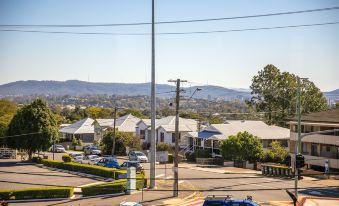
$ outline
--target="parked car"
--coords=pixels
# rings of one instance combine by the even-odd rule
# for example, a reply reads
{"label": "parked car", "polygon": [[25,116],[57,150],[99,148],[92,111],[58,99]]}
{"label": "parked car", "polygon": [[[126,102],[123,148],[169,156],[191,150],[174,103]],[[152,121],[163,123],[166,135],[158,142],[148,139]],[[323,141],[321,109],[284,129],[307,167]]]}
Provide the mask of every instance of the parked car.
{"label": "parked car", "polygon": [[101,155],[101,150],[97,147],[99,146],[92,145],[84,147],[84,154],[87,155]]}
{"label": "parked car", "polygon": [[94,165],[98,163],[96,162],[99,162],[101,158],[97,155],[88,155],[84,157],[83,158],[81,161],[82,164],[87,164]]}
{"label": "parked car", "polygon": [[118,168],[119,170],[120,166],[116,158],[112,157],[104,157],[102,158],[101,158],[97,164],[97,165],[110,168]]}
{"label": "parked car", "polygon": [[136,202],[122,202],[121,201],[120,206],[142,206],[142,205]]}
{"label": "parked car", "polygon": [[65,148],[61,145],[52,145],[52,147],[50,149],[51,152],[64,153],[66,152]]}
{"label": "parked car", "polygon": [[83,157],[84,156],[83,153],[70,153],[69,155],[74,159],[77,157],[82,156]]}
{"label": "parked car", "polygon": [[129,160],[134,161],[144,162],[148,162],[148,158],[147,157],[143,152],[137,151],[131,151],[129,154]]}
{"label": "parked car", "polygon": [[130,167],[135,167],[137,171],[139,171],[143,170],[143,166],[141,165],[139,161],[128,161],[124,162],[124,163],[120,165],[120,169],[126,169]]}
{"label": "parked car", "polygon": [[84,157],[85,156],[77,156],[73,158],[73,161],[77,163],[82,163],[82,161]]}
{"label": "parked car", "polygon": [[251,196],[247,196],[247,198],[243,200],[239,200],[233,199],[229,195],[223,196],[213,196],[215,195],[206,197],[204,202],[203,206],[243,206],[241,205],[248,206],[259,206],[259,204],[258,204],[253,201]]}

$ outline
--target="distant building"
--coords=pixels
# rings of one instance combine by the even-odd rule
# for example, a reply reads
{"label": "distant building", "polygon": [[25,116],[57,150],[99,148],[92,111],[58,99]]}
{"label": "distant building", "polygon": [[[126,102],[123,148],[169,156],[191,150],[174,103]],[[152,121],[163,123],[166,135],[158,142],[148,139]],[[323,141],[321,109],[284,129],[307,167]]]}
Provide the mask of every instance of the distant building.
{"label": "distant building", "polygon": [[[339,129],[339,108],[329,110],[300,116],[301,118],[301,135],[304,136],[301,141],[301,152],[305,158],[305,163],[311,168],[320,169],[324,168],[326,160],[328,160],[330,169],[331,168],[339,169],[339,131],[334,132],[330,130]],[[298,133],[297,118],[294,118],[289,122],[290,126],[290,150],[294,162],[294,158],[296,143],[298,137]],[[307,134],[313,132],[326,131],[328,130],[330,131],[322,134]]]}
{"label": "distant building", "polygon": [[247,121],[239,120],[230,120],[222,124],[213,124],[204,129],[200,132],[190,132],[187,137],[190,144],[190,149],[193,150],[203,148],[211,149],[212,154],[220,155],[220,147],[221,141],[228,139],[229,136],[234,135],[240,132],[244,132],[246,131],[253,135],[258,137],[261,141],[265,150],[270,147],[271,142],[276,141],[280,142],[282,146],[289,150],[289,129],[284,128],[272,125],[268,125],[261,121],[255,121],[245,120]]}

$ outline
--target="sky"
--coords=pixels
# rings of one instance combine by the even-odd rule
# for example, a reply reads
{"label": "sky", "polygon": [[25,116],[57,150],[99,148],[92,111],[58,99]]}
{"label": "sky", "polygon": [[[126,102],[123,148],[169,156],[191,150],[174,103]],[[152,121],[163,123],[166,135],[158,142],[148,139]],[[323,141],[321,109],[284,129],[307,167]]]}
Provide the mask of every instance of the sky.
{"label": "sky", "polygon": [[[166,83],[170,79],[182,78],[188,81],[187,85],[216,85],[232,88],[249,88],[252,77],[268,64],[274,64],[282,71],[286,71],[311,80],[323,91],[339,89],[339,24],[323,26],[239,32],[181,35],[157,35],[155,44],[156,54],[156,83]],[[13,32],[0,31],[0,84],[23,80],[54,80],[63,81],[73,79],[94,82],[142,83],[151,81],[151,39],[150,35],[136,36],[52,34]],[[151,0],[4,0],[0,0],[0,24],[95,24],[151,22]],[[213,18],[240,16],[324,8],[339,6],[339,0],[287,0],[283,1],[267,0],[156,0],[156,21],[168,21]],[[339,22],[339,10],[331,10],[311,13],[244,19],[190,23],[156,25],[156,32],[182,32],[238,29],[335,22]],[[127,33],[151,33],[150,24],[141,26],[78,28],[18,28],[26,30]]]}

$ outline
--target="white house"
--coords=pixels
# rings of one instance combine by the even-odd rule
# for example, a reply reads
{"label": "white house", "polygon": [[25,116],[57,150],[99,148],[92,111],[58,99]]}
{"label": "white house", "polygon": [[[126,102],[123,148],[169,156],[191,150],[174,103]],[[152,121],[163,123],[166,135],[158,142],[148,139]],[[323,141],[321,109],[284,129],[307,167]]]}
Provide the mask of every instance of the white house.
{"label": "white house", "polygon": [[[174,146],[175,140],[175,116],[169,116],[164,118],[156,120],[155,129],[156,127],[156,139],[157,143],[161,142],[170,144]],[[198,128],[198,124],[196,120],[191,119],[179,118],[179,147],[185,147],[189,144],[188,139],[181,137],[186,137],[188,132],[197,132]],[[137,124],[136,130],[136,134],[140,137],[141,141],[146,143],[150,143],[150,133],[151,119],[141,119]]]}
{"label": "white house", "polygon": [[59,130],[59,131],[61,134],[63,139],[67,140],[72,141],[73,138],[76,138],[81,140],[85,143],[93,143],[94,140],[98,140],[99,139],[95,139],[93,121],[94,123],[94,120],[90,118],[86,118],[81,120],[80,120],[70,125],[64,127]]}
{"label": "white house", "polygon": [[239,120],[230,120],[222,124],[213,124],[206,128],[200,132],[192,132],[188,133],[187,137],[193,150],[199,148],[208,148],[212,150],[212,153],[219,154],[220,152],[219,148],[221,141],[226,140],[230,135],[235,135],[240,132],[244,132],[246,131],[253,135],[258,137],[261,141],[264,149],[267,149],[272,141],[277,141],[289,151],[289,129],[284,128],[272,125],[268,125],[261,121],[255,121],[245,120],[247,121]]}

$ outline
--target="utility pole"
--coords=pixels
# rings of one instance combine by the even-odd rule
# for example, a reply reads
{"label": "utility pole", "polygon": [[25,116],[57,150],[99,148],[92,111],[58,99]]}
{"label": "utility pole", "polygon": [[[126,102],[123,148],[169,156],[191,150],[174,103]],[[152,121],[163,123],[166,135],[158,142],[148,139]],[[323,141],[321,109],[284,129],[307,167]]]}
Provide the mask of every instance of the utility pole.
{"label": "utility pole", "polygon": [[300,99],[301,93],[301,84],[300,79],[307,80],[307,78],[303,78],[297,77],[297,82],[298,86],[297,93],[297,109],[298,127],[298,138],[296,143],[295,162],[295,195],[297,199],[298,197],[298,180],[300,173],[299,175],[299,170],[297,167],[297,156],[300,152],[301,154],[301,97]]}
{"label": "utility pole", "polygon": [[183,82],[187,82],[186,80],[182,80],[178,79],[176,80],[170,80],[167,82],[176,82],[176,109],[175,128],[175,144],[174,161],[174,165],[173,169],[174,175],[173,192],[173,196],[176,197],[178,196],[178,161],[179,145],[179,141],[178,143],[179,137],[179,112],[180,94],[180,83]]}
{"label": "utility pole", "polygon": [[155,171],[156,155],[156,141],[155,126],[156,110],[155,105],[156,107],[155,90],[155,26],[154,22],[155,16],[155,0],[152,0],[152,33],[151,37],[152,47],[151,68],[151,98],[151,145],[150,152],[151,150],[150,167],[150,188],[155,188],[155,177],[156,169]]}
{"label": "utility pole", "polygon": [[117,107],[115,107],[114,110],[114,121],[113,125],[114,123],[113,129],[113,133],[112,146],[112,150],[111,154],[113,158],[115,151],[116,134],[116,127],[117,111]]}

